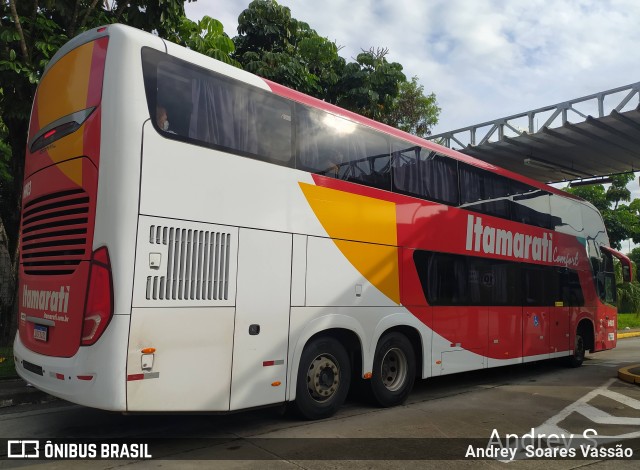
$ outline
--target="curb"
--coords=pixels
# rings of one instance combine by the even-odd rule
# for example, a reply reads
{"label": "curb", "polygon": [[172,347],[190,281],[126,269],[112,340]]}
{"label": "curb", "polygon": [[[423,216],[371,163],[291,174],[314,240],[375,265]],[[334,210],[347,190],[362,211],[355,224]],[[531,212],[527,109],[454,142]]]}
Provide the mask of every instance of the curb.
{"label": "curb", "polygon": [[636,384],[640,385],[640,364],[635,365],[627,366],[618,370],[618,377],[622,380],[629,383]]}
{"label": "curb", "polygon": [[632,337],[636,337],[640,336],[640,331],[632,331],[634,332],[618,333],[616,338],[621,339]]}

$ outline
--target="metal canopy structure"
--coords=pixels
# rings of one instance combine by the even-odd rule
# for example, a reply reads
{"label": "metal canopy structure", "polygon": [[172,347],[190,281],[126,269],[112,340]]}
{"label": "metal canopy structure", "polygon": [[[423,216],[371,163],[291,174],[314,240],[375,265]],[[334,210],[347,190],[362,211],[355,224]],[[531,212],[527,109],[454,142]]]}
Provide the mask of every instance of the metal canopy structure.
{"label": "metal canopy structure", "polygon": [[640,170],[640,82],[550,106],[428,137],[432,140],[476,158],[543,182],[575,181]]}

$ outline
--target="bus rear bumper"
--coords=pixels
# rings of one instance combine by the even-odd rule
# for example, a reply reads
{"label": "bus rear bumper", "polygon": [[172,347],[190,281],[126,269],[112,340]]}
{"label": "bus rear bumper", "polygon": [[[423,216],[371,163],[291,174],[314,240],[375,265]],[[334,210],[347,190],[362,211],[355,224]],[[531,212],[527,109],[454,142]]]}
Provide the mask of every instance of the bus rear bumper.
{"label": "bus rear bumper", "polygon": [[[108,338],[103,338],[93,347],[80,347],[75,355],[67,358],[42,355],[29,350],[22,342],[18,333],[14,343],[14,354],[16,371],[20,377],[38,389],[56,397],[78,404],[90,407],[114,411],[126,411],[126,385],[124,367],[126,350],[121,361],[114,357],[113,352],[109,353]],[[128,324],[128,317],[119,320],[114,318],[108,328],[112,333]],[[114,365],[119,362],[123,365],[121,369]]]}

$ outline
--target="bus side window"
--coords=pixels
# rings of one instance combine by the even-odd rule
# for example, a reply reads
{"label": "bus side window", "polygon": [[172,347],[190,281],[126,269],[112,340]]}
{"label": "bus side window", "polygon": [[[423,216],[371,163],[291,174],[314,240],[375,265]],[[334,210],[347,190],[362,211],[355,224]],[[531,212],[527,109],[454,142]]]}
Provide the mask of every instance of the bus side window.
{"label": "bus side window", "polygon": [[458,205],[459,198],[457,161],[434,152],[430,152],[426,149],[422,149],[421,156],[421,174],[425,189],[426,197],[432,200],[451,205]]}
{"label": "bus side window", "polygon": [[296,105],[297,168],[326,176],[390,190],[388,158],[388,146],[386,138],[381,134],[349,120],[323,111],[312,110],[300,104]]}
{"label": "bus side window", "polygon": [[393,190],[400,193],[420,197],[424,197],[421,180],[418,167],[418,158],[421,148],[402,141],[393,141],[391,151],[391,163],[393,174]]}

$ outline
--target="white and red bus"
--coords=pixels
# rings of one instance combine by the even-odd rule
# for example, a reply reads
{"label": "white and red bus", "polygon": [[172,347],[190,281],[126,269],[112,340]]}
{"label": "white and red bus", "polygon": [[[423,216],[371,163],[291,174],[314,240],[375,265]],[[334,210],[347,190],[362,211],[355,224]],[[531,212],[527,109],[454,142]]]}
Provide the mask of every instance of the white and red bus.
{"label": "white and red bus", "polygon": [[88,31],[67,43],[50,62],[39,84],[32,111],[26,157],[21,234],[19,330],[14,349],[18,374],[51,395],[88,406],[117,411],[229,411],[292,401],[305,418],[329,417],[342,404],[353,380],[365,380],[380,406],[394,406],[405,401],[416,378],[563,357],[577,367],[586,354],[616,346],[614,256],[628,269],[630,260],[610,248],[602,219],[593,206],[561,191],[364,118],[132,28],[114,25]]}

